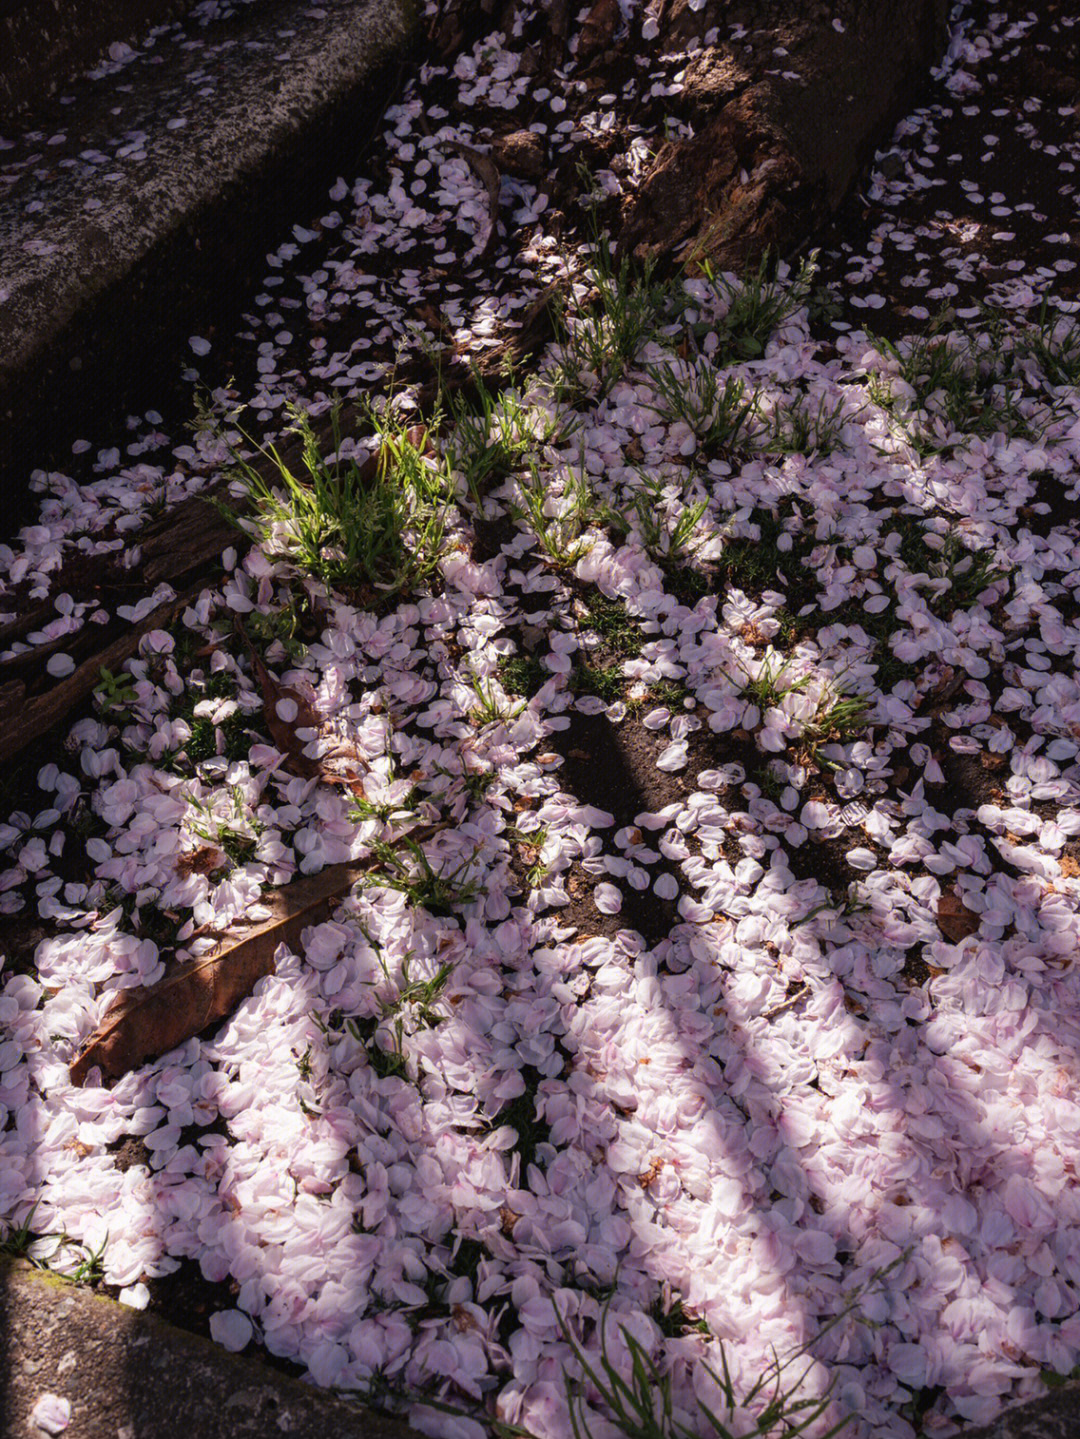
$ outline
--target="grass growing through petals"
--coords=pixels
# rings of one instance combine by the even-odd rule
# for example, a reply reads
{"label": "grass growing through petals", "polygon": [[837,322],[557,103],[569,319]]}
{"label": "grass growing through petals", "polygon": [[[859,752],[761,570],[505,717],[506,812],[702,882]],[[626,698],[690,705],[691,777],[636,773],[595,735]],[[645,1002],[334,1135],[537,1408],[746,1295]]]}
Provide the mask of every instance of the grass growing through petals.
{"label": "grass growing through petals", "polygon": [[998,582],[1009,578],[1011,570],[997,562],[991,551],[970,549],[953,529],[941,534],[915,522],[905,523],[899,515],[895,521],[887,522],[882,535],[898,529],[901,535],[898,557],[911,574],[924,574],[937,583],[926,595],[928,608],[943,618],[949,618],[957,609],[968,610],[986,589]]}
{"label": "grass growing through petals", "polygon": [[834,762],[821,758],[818,754],[819,747],[825,744],[849,742],[865,732],[870,705],[866,698],[841,692],[832,694],[823,700],[803,733],[810,746],[811,753],[816,762],[835,768]]}
{"label": "grass growing through petals", "polygon": [[685,502],[685,484],[681,495],[670,498],[672,486],[660,475],[650,476],[640,469],[636,472],[638,484],[622,509],[606,503],[600,507],[600,518],[614,531],[626,537],[634,531],[649,556],[664,569],[670,582],[685,572],[685,563],[707,538],[703,522],[708,506],[708,501]]}
{"label": "grass growing through petals", "polygon": [[495,394],[476,373],[474,380],[475,402],[471,403],[461,392],[452,393],[448,402],[449,416],[454,423],[450,454],[453,466],[462,472],[472,501],[480,507],[484,495],[490,488],[524,465],[527,455],[553,439],[561,428],[559,421],[539,408],[526,403],[516,390],[508,389]]}
{"label": "grass growing through petals", "polygon": [[815,407],[805,398],[792,402],[783,402],[775,407],[771,417],[771,429],[760,446],[769,453],[781,454],[828,455],[838,447],[847,417],[843,399],[831,405],[823,394]]}
{"label": "grass growing through petals", "polygon": [[779,706],[786,694],[802,692],[809,686],[809,676],[804,675],[787,681],[785,677],[793,662],[791,656],[779,662],[781,657],[770,648],[764,655],[757,675],[749,676],[739,691],[745,699],[757,706],[760,711]]}
{"label": "grass growing through petals", "polygon": [[594,695],[608,703],[613,703],[621,698],[626,682],[621,663],[603,667],[595,667],[585,663],[579,663],[572,668],[568,677],[568,686],[573,693]]}
{"label": "grass growing through petals", "polygon": [[[601,1345],[599,1357],[592,1363],[557,1309],[560,1327],[589,1388],[595,1393],[624,1439],[750,1439],[751,1434],[796,1436],[817,1425],[829,1407],[832,1393],[816,1398],[799,1396],[809,1368],[790,1380],[785,1374],[806,1355],[805,1346],[783,1362],[777,1356],[746,1394],[738,1395],[722,1345],[719,1372],[702,1362],[703,1369],[716,1386],[720,1398],[721,1414],[698,1399],[698,1413],[689,1425],[675,1411],[672,1378],[626,1327],[619,1328],[629,1359],[629,1378],[615,1363],[607,1340],[606,1308],[600,1325]],[[585,1398],[568,1376],[565,1384],[573,1439],[592,1439]],[[734,1429],[720,1416],[755,1410],[754,1428],[747,1430],[740,1419]],[[819,1439],[830,1439],[849,1424],[846,1417],[826,1430]]]}
{"label": "grass growing through petals", "polygon": [[546,376],[556,399],[574,404],[606,395],[630,367],[646,341],[652,338],[672,303],[673,286],[655,280],[653,261],[640,266],[627,254],[616,265],[608,236],[599,234],[594,243],[592,260],[585,277],[594,290],[591,302],[572,311],[564,307],[555,317],[561,352]]}
{"label": "grass growing through petals", "polygon": [[758,537],[732,536],[725,538],[720,562],[732,584],[751,595],[760,595],[764,590],[783,585],[788,609],[794,614],[804,605],[814,600],[817,592],[815,578],[804,562],[806,551],[801,532],[801,518],[792,500],[785,498],[779,502],[777,509],[756,508],[747,519],[758,528]]}
{"label": "grass growing through petals", "polygon": [[760,358],[764,353],[769,338],[804,305],[811,294],[816,270],[814,254],[803,260],[794,276],[787,279],[776,278],[773,257],[766,251],[762,256],[757,269],[736,281],[717,273],[707,259],[700,263],[709,285],[728,303],[721,323],[719,361],[723,363]]}
{"label": "grass growing through petals", "polygon": [[333,585],[364,588],[383,600],[412,591],[435,571],[441,554],[448,493],[445,472],[431,445],[431,429],[395,416],[389,408],[368,410],[367,417],[377,445],[369,462],[341,458],[340,406],[332,411],[333,456],[324,456],[307,414],[293,406],[291,430],[301,438],[303,473],[296,475],[273,444],[256,446],[269,474],[234,449],[231,475],[245,490],[251,512],[238,517],[228,505],[219,505],[219,511],[271,553],[287,558],[300,572]]}
{"label": "grass growing through petals", "polygon": [[670,422],[680,420],[689,428],[698,441],[701,450],[710,457],[729,455],[750,443],[758,410],[758,397],[743,379],[730,375],[721,380],[718,370],[707,360],[693,366],[653,365],[646,368],[658,402],[650,407],[660,416]]}
{"label": "grass growing through petals", "polygon": [[[381,945],[373,944],[387,982],[397,987],[394,996],[379,1000],[379,1011],[362,1019],[350,1018],[344,1021],[345,1027],[355,1040],[364,1045],[370,1065],[380,1078],[394,1076],[405,1077],[407,1069],[405,1042],[408,1033],[436,1027],[446,1018],[435,1007],[454,969],[453,962],[444,962],[431,977],[417,978],[411,973],[413,956],[411,951],[403,955],[399,980],[394,980],[383,958]],[[390,1036],[390,1048],[379,1043],[379,1030]],[[326,1033],[331,1032],[328,1026],[320,1024]]]}
{"label": "grass growing through petals", "polygon": [[644,640],[638,624],[629,613],[624,604],[605,595],[600,590],[590,590],[583,602],[588,615],[589,626],[600,636],[608,650],[621,657],[635,657],[640,653]]}
{"label": "grass growing through petals", "polygon": [[519,476],[517,483],[518,501],[511,507],[516,519],[522,520],[530,526],[542,551],[550,563],[557,569],[569,569],[592,547],[584,532],[592,516],[593,496],[585,472],[565,472],[561,494],[553,495],[550,485],[534,464],[530,464],[527,476]]}
{"label": "grass growing through petals", "polygon": [[896,365],[899,379],[910,396],[906,405],[897,390],[895,378],[875,375],[867,386],[872,400],[897,414],[914,449],[923,457],[962,442],[964,437],[1000,435],[1034,441],[1043,426],[1021,409],[1024,385],[1015,363],[1018,354],[1005,343],[1003,321],[997,316],[988,314],[983,334],[962,334],[950,329],[953,319],[947,308],[934,317],[923,335],[910,336],[896,343],[879,336],[870,336],[876,348]]}
{"label": "grass growing through petals", "polygon": [[550,677],[550,673],[535,657],[528,655],[515,655],[502,658],[498,666],[499,678],[506,693],[532,698]]}
{"label": "grass growing through petals", "polygon": [[[472,861],[469,856],[451,871],[435,870],[418,841],[406,836],[394,844],[378,842],[373,846],[373,854],[382,867],[379,873],[370,877],[367,882],[373,886],[392,888],[406,895],[412,904],[425,908],[432,914],[451,915],[460,907],[474,901],[482,891],[479,881],[466,876]],[[402,857],[402,848],[413,863]]]}
{"label": "grass growing through petals", "polygon": [[1019,344],[1022,352],[1033,359],[1049,383],[1055,386],[1075,386],[1080,384],[1080,322],[1049,306],[1045,298],[1030,329],[1020,335]]}
{"label": "grass growing through petals", "polygon": [[469,718],[480,726],[505,722],[516,717],[526,707],[521,704],[508,708],[504,705],[493,684],[484,682],[482,678],[474,675],[471,679],[471,687],[477,697],[477,703],[470,712]]}

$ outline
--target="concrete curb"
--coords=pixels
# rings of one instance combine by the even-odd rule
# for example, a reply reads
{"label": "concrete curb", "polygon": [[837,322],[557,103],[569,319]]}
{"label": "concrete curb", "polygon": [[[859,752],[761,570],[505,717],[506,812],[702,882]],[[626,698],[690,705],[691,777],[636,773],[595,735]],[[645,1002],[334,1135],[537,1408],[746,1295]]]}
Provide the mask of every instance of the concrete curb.
{"label": "concrete curb", "polygon": [[23,1439],[44,1433],[29,1418],[42,1394],[52,1393],[71,1402],[71,1418],[65,1439],[277,1439],[286,1433],[293,1439],[419,1439],[409,1427],[275,1371],[257,1358],[229,1353],[215,1344],[19,1262],[0,1260],[0,1439]]}
{"label": "concrete curb", "polygon": [[1080,1383],[1070,1382],[1040,1399],[1008,1409],[994,1423],[976,1430],[964,1430],[964,1439],[1080,1439]]}
{"label": "concrete curb", "polygon": [[56,465],[79,435],[101,436],[101,417],[153,407],[163,385],[174,386],[191,354],[186,338],[212,323],[224,329],[237,314],[243,288],[263,278],[265,255],[318,209],[337,174],[353,175],[359,151],[392,90],[393,70],[414,30],[414,0],[323,0],[312,20],[310,0],[268,0],[235,22],[215,54],[214,91],[208,101],[196,87],[207,60],[199,45],[171,44],[154,64],[129,66],[122,86],[84,81],[62,119],[81,149],[115,156],[125,134],[143,134],[142,155],[125,161],[113,182],[85,163],[23,171],[0,200],[0,470],[13,497],[24,493],[31,467]]}
{"label": "concrete curb", "polygon": [[90,68],[111,41],[128,41],[149,27],[166,23],[187,11],[194,0],[99,0],[0,0],[0,122],[4,123],[18,111],[54,93],[73,74]]}

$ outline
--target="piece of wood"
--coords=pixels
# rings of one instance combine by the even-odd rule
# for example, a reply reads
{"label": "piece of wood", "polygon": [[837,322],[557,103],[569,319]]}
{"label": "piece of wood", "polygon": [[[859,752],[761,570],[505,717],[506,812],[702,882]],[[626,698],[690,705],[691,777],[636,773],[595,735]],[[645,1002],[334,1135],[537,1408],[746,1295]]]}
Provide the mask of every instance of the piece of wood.
{"label": "piece of wood", "polygon": [[212,953],[187,962],[172,962],[163,978],[152,985],[119,990],[102,1021],[85,1042],[70,1068],[71,1082],[80,1086],[96,1066],[106,1078],[117,1078],[142,1063],[169,1051],[233,1012],[260,979],[274,972],[274,954],[279,944],[296,945],[304,928],[326,917],[367,869],[360,864],[338,864],[264,895],[263,903],[271,912],[267,919],[233,926]]}

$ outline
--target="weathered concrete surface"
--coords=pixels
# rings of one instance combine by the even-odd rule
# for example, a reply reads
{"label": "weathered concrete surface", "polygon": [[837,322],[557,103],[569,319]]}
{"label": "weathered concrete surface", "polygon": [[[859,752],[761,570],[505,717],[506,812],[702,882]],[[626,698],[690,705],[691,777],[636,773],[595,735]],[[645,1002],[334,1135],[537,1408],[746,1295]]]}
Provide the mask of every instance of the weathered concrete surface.
{"label": "weathered concrete surface", "polygon": [[1069,1383],[1040,1400],[1008,1409],[994,1424],[974,1430],[964,1430],[964,1439],[1080,1439],[1080,1383]]}
{"label": "weathered concrete surface", "polygon": [[10,495],[24,492],[31,467],[53,465],[79,436],[103,440],[101,418],[156,406],[161,383],[175,384],[191,354],[186,337],[229,325],[244,294],[265,275],[265,255],[320,210],[336,174],[354,175],[358,155],[389,95],[414,23],[414,0],[324,0],[314,11],[309,0],[261,0],[221,26],[226,38],[211,45],[196,32],[187,42],[156,46],[151,63],[132,63],[119,76],[80,84],[73,103],[30,132],[42,135],[61,125],[68,149],[43,139],[18,169],[19,147],[2,157],[11,182],[0,201],[0,474]]}
{"label": "weathered concrete surface", "polygon": [[416,1439],[415,1431],[280,1373],[256,1358],[231,1354],[208,1341],[20,1264],[0,1260],[0,1439],[41,1439],[43,1432],[29,1418],[41,1395],[50,1393],[71,1401],[71,1419],[66,1439],[274,1439],[287,1434],[292,1439]]}
{"label": "weathered concrete surface", "polygon": [[0,0],[0,126],[23,107],[34,105],[57,90],[70,76],[92,67],[100,53],[112,42],[129,40],[150,27],[172,20],[189,9],[194,0]]}

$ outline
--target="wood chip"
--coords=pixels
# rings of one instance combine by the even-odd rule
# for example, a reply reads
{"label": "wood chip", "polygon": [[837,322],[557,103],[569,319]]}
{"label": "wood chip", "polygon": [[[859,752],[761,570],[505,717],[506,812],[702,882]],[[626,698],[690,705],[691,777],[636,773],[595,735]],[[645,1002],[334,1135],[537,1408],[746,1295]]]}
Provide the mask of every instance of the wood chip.
{"label": "wood chip", "polygon": [[86,1041],[70,1068],[71,1083],[81,1085],[96,1066],[107,1078],[117,1078],[142,1063],[171,1050],[233,1012],[260,979],[274,972],[274,954],[279,944],[296,945],[304,928],[321,920],[343,897],[367,869],[355,863],[330,866],[317,875],[303,878],[265,896],[263,902],[270,911],[268,919],[232,927],[212,954],[187,962],[173,962],[164,977],[155,984],[119,990],[102,1021]]}

